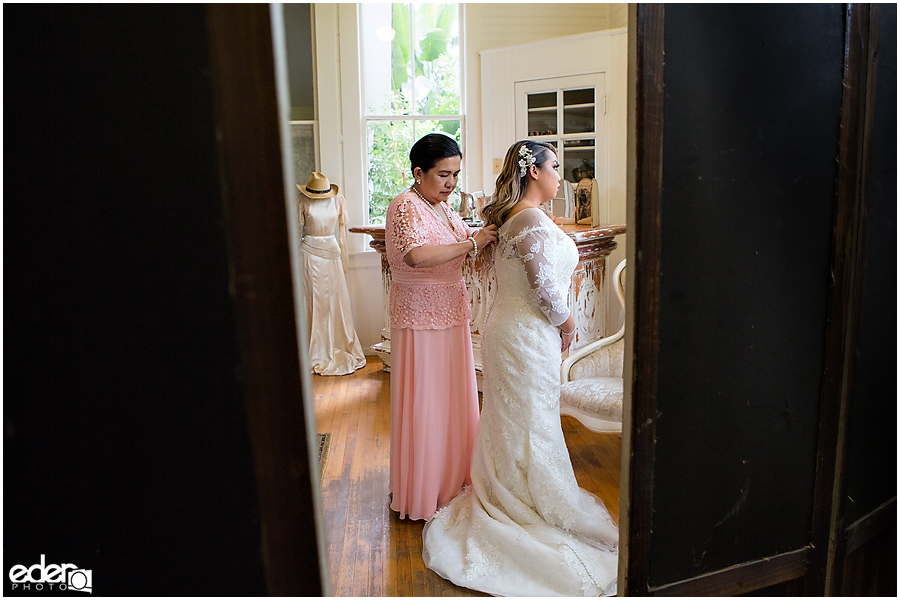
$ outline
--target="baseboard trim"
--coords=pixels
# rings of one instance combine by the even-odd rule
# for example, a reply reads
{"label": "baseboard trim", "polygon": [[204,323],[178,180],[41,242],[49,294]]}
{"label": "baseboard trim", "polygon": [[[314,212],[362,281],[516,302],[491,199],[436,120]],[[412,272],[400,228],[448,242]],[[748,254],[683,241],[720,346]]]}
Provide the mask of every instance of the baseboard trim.
{"label": "baseboard trim", "polygon": [[729,596],[742,594],[795,579],[803,576],[808,572],[812,551],[810,547],[805,548],[737,565],[689,579],[648,589],[650,596]]}
{"label": "baseboard trim", "polygon": [[848,554],[867,542],[892,524],[896,527],[897,507],[897,500],[895,496],[846,528],[847,540],[845,554]]}

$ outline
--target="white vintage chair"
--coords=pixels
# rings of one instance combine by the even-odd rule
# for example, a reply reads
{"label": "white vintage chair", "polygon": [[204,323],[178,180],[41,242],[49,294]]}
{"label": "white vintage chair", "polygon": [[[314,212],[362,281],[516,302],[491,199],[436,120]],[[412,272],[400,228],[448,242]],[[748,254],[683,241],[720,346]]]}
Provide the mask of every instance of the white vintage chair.
{"label": "white vintage chair", "polygon": [[[622,425],[624,340],[625,324],[613,335],[593,342],[577,350],[562,362],[561,373],[560,413],[573,416],[589,429],[601,433],[621,433]],[[623,260],[614,271],[613,279],[620,304],[625,307],[625,261]]]}

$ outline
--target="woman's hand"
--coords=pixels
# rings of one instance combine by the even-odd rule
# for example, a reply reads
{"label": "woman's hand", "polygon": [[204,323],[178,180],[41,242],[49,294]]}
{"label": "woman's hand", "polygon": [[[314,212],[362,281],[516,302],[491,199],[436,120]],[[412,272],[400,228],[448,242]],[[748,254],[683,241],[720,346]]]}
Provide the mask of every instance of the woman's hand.
{"label": "woman's hand", "polygon": [[486,247],[497,242],[498,228],[494,225],[490,225],[479,230],[472,236],[459,243],[440,245],[424,245],[411,249],[403,258],[404,262],[414,268],[433,267],[473,252],[472,237],[477,244],[479,253]]}
{"label": "woman's hand", "polygon": [[477,230],[473,236],[478,248],[479,253],[488,246],[497,242],[498,236],[498,226],[491,224]]}
{"label": "woman's hand", "polygon": [[574,341],[576,325],[573,315],[570,314],[568,318],[559,326],[559,330],[561,339],[561,351],[564,352],[568,349],[573,341]]}

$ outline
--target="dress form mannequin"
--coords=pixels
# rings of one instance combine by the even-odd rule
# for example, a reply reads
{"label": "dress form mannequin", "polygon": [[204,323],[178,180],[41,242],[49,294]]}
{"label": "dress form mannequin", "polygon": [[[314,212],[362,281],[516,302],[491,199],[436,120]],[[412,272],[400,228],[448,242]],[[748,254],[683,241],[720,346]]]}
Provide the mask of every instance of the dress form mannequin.
{"label": "dress form mannequin", "polygon": [[[305,186],[297,185],[300,192],[297,199],[300,230],[302,236],[301,253],[301,272],[306,318],[309,334],[309,355],[312,372],[321,375],[344,375],[363,367],[366,361],[354,327],[349,295],[345,278],[347,270],[346,237],[346,211],[344,197],[338,193],[338,186],[329,183],[327,177],[314,171]],[[337,224],[339,240],[333,235]]]}

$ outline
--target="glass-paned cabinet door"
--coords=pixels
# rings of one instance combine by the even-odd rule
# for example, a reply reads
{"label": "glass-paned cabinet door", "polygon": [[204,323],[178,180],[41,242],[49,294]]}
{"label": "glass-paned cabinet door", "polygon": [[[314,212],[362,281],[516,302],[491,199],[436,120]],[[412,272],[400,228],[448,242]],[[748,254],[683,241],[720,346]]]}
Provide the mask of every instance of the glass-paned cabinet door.
{"label": "glass-paned cabinet door", "polygon": [[596,120],[595,115],[595,104],[596,90],[592,87],[563,91],[563,132],[567,134],[595,133]]}
{"label": "glass-paned cabinet door", "polygon": [[556,136],[558,131],[558,119],[557,115],[558,109],[557,91],[551,92],[527,94],[527,100],[528,110],[527,114],[528,126],[528,137]]}
{"label": "glass-paned cabinet door", "polygon": [[596,179],[600,194],[600,221],[606,221],[606,192],[607,178],[606,127],[605,120],[606,106],[605,73],[591,74],[517,82],[515,86],[516,104],[516,139],[528,139],[550,143],[557,148],[561,175],[575,187],[584,179]]}

